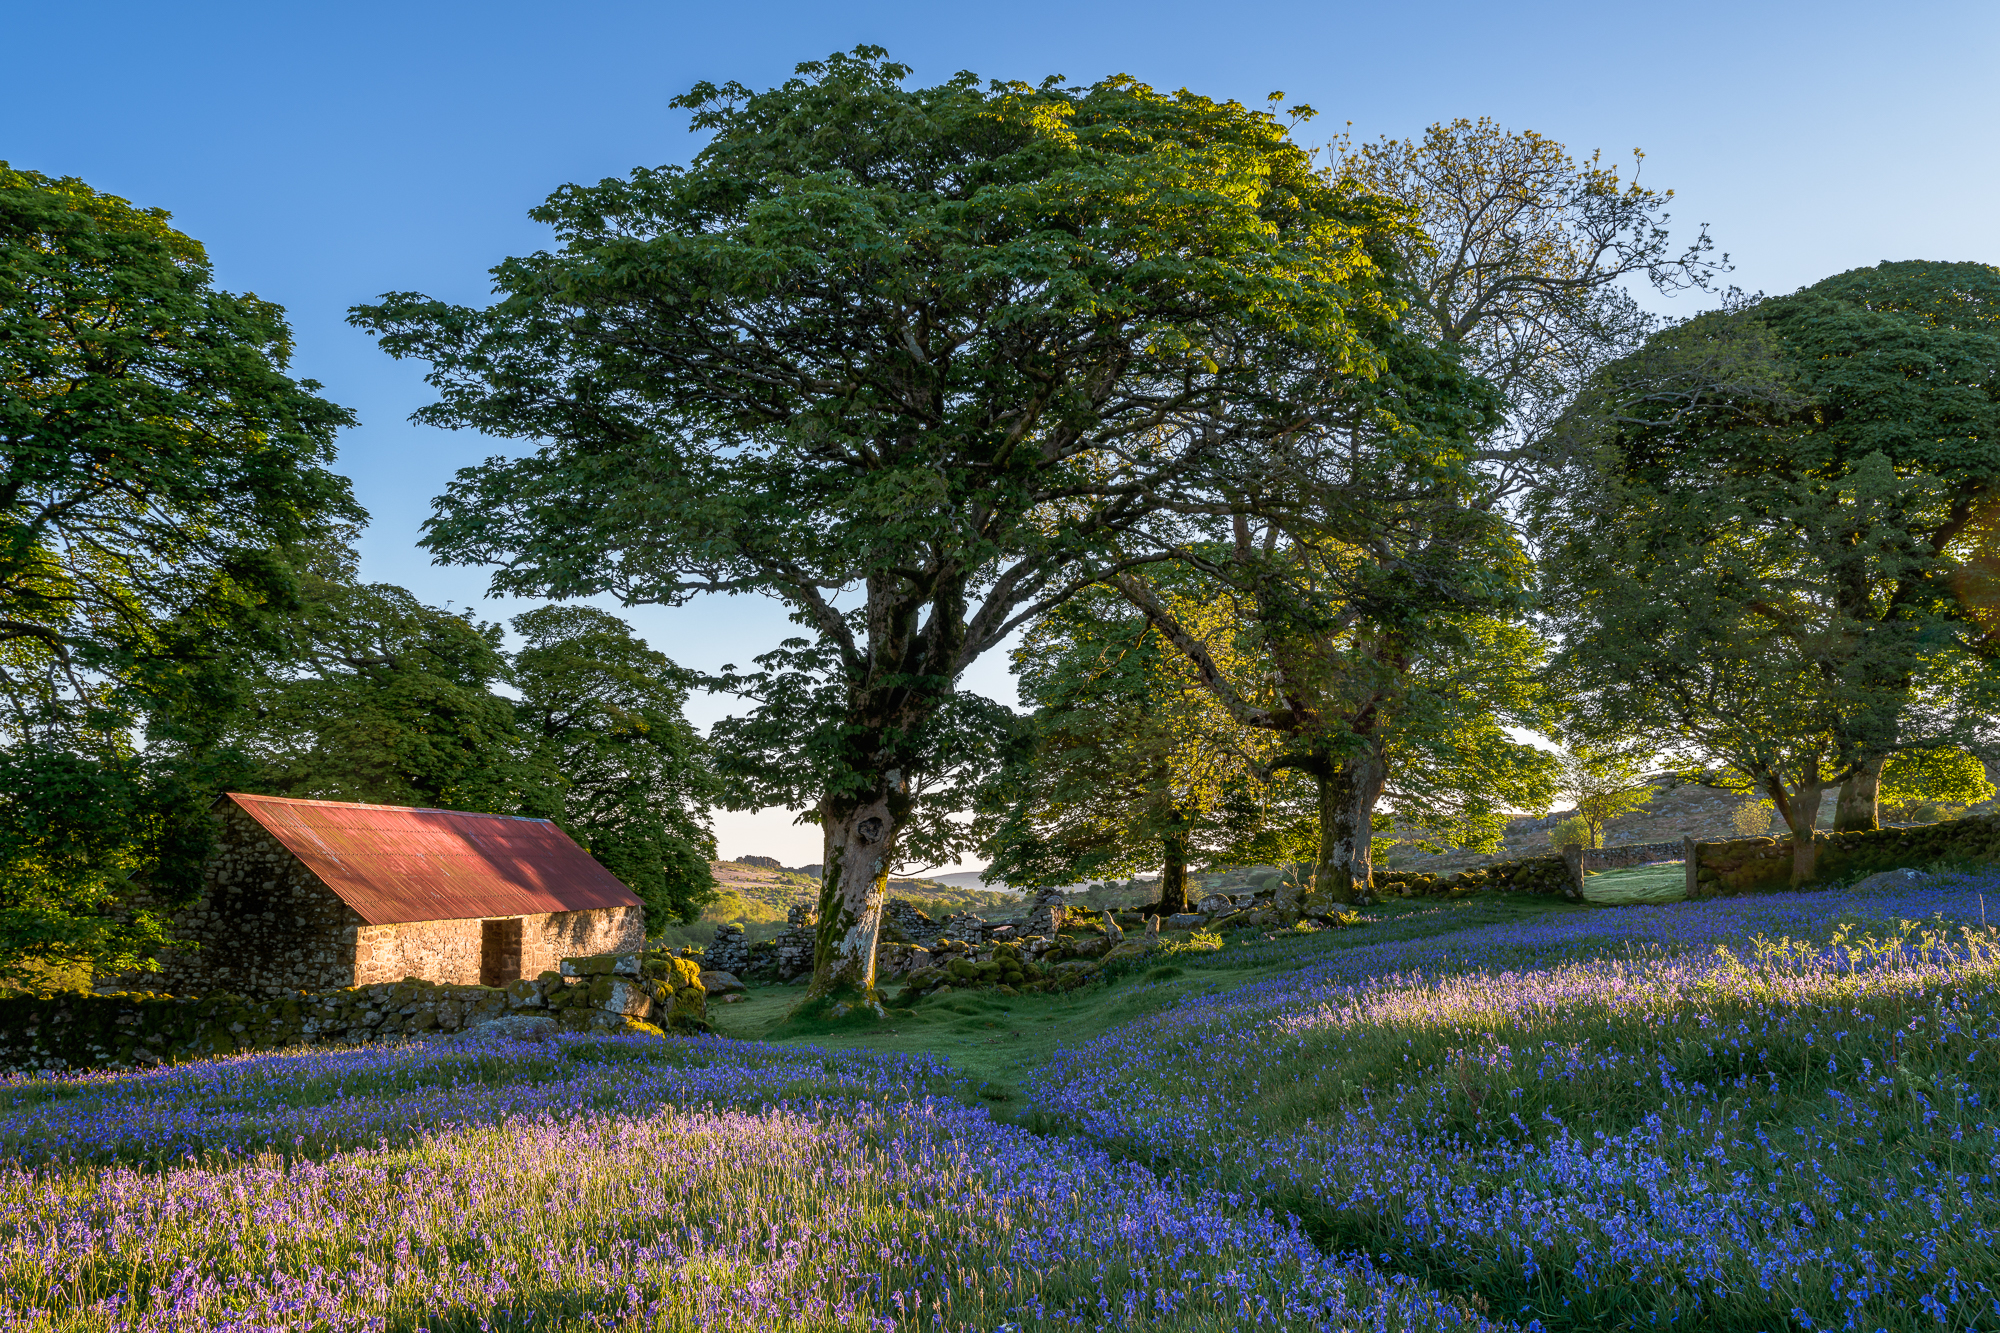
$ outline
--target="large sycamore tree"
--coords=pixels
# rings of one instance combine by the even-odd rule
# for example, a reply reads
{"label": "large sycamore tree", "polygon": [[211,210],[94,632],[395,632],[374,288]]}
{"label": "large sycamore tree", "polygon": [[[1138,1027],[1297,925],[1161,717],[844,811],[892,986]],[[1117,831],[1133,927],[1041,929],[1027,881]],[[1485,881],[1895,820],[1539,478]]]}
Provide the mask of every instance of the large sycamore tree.
{"label": "large sycamore tree", "polygon": [[[1168,501],[1201,490],[1217,461],[1317,428],[1350,382],[1373,373],[1371,332],[1393,316],[1383,268],[1400,216],[1365,188],[1321,178],[1274,114],[1113,78],[1088,87],[979,82],[969,73],[920,89],[877,48],[857,48],[766,91],[702,84],[677,101],[711,137],[690,163],[556,192],[533,216],[557,230],[559,248],[498,266],[496,304],[475,310],[397,293],[354,314],[394,355],[428,360],[440,398],[421,419],[534,442],[532,451],[464,472],[440,502],[426,542],[444,560],[496,565],[495,591],[676,605],[704,592],[779,596],[809,633],[828,687],[813,760],[826,855],[814,999],[872,994],[880,910],[901,837],[914,816],[919,765],[947,753],[957,678],[973,659],[1074,589],[1074,569]],[[772,791],[788,790],[781,755],[764,777]]]}

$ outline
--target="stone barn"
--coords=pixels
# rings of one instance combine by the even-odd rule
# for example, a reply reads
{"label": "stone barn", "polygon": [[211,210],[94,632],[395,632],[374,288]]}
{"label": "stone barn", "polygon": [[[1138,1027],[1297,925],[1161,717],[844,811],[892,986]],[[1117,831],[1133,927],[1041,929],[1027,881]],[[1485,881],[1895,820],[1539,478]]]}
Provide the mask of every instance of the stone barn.
{"label": "stone barn", "polygon": [[267,996],[417,978],[442,983],[502,985],[552,969],[562,957],[639,949],[644,943],[643,907],[637,897],[550,821],[465,812],[229,794],[216,804],[223,825],[200,902],[174,915],[176,936],[201,946],[162,955],[162,970],[134,980],[175,994],[220,991]]}

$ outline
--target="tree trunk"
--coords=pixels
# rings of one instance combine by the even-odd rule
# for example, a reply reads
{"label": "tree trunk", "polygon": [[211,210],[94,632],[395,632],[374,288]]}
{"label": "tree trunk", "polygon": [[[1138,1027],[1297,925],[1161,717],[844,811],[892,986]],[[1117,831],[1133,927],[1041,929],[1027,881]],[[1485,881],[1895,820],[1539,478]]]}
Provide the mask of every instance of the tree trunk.
{"label": "tree trunk", "polygon": [[1349,763],[1352,780],[1354,842],[1350,862],[1357,898],[1363,902],[1372,901],[1372,815],[1386,783],[1387,761],[1385,744],[1372,738],[1365,753]]}
{"label": "tree trunk", "polygon": [[1885,758],[1872,757],[1865,760],[1843,783],[1839,791],[1833,825],[1836,832],[1874,830],[1880,827],[1878,804],[1879,785]]}
{"label": "tree trunk", "polygon": [[[1367,901],[1372,891],[1372,813],[1386,780],[1386,762],[1379,743],[1371,741],[1366,751],[1336,768],[1313,772],[1318,792],[1320,833],[1319,850],[1313,881],[1313,895],[1346,904]],[[1295,917],[1305,906],[1281,900],[1276,905],[1280,911]]]}
{"label": "tree trunk", "polygon": [[1792,887],[1797,888],[1811,882],[1817,864],[1816,823],[1826,785],[1815,776],[1800,782],[1796,789],[1787,792],[1782,784],[1773,781],[1767,784],[1775,806],[1783,816],[1791,833],[1793,848]]}
{"label": "tree trunk", "polygon": [[826,854],[821,893],[814,973],[806,1000],[837,1000],[879,1009],[875,984],[876,952],[896,838],[902,827],[896,812],[902,787],[899,773],[888,773],[888,790],[878,793],[874,799],[822,812]]}
{"label": "tree trunk", "polygon": [[1168,916],[1188,911],[1186,850],[1187,844],[1185,832],[1177,829],[1162,836],[1163,862],[1160,895],[1157,910],[1159,915]]}
{"label": "tree trunk", "polygon": [[[1348,904],[1356,901],[1353,820],[1355,809],[1353,774],[1349,767],[1325,765],[1313,771],[1318,796],[1319,842],[1311,895]],[[1295,919],[1303,913],[1305,903],[1297,897],[1297,885],[1289,880],[1281,887],[1274,906],[1284,917]]]}

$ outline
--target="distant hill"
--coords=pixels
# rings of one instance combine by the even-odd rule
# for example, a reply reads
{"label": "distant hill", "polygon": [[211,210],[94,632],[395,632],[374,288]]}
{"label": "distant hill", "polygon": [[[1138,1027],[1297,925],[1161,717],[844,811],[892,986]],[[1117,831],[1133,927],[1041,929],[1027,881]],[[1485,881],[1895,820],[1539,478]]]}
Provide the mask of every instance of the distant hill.
{"label": "distant hill", "polygon": [[929,881],[945,887],[1003,893],[1012,899],[1021,897],[1018,891],[1007,889],[1004,885],[990,886],[982,882],[979,871],[966,871],[930,876]]}
{"label": "distant hill", "polygon": [[[816,873],[737,861],[712,861],[718,896],[692,925],[663,932],[668,945],[706,945],[718,924],[742,923],[747,938],[753,941],[775,937],[785,929],[790,907],[816,901],[821,887],[816,867],[808,867]],[[935,917],[959,910],[1002,911],[1020,907],[1020,894],[968,888],[931,879],[891,879],[889,896],[910,901]]]}

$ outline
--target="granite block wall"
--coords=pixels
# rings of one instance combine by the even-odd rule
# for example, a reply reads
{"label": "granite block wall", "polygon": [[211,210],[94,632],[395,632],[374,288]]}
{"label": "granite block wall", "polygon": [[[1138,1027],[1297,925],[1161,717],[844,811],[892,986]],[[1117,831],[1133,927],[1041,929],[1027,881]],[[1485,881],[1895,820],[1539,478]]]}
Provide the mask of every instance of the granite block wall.
{"label": "granite block wall", "polygon": [[249,995],[278,995],[350,985],[354,981],[356,942],[362,919],[245,812],[231,804],[224,805],[217,848],[205,869],[206,886],[201,900],[173,916],[174,933],[200,947],[164,952],[159,970],[124,979],[127,984],[181,993],[220,991]]}

